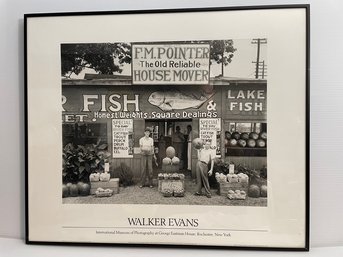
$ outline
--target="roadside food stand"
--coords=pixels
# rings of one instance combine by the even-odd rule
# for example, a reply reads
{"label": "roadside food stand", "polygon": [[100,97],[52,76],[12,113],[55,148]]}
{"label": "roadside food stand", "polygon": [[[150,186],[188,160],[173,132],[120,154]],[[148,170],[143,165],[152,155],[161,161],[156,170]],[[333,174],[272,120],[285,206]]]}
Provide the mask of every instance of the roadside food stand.
{"label": "roadside food stand", "polygon": [[[139,178],[141,170],[141,158],[139,144],[139,140],[144,134],[144,128],[151,127],[151,135],[154,140],[155,152],[159,163],[165,156],[165,148],[175,144],[173,137],[178,127],[184,138],[182,147],[180,151],[180,170],[187,169],[188,126],[192,126],[192,138],[200,137],[205,140],[210,140],[217,157],[246,165],[252,169],[259,169],[266,165],[266,147],[248,147],[230,146],[225,136],[225,132],[236,132],[245,133],[267,131],[267,89],[266,80],[244,79],[237,79],[221,77],[211,78],[209,85],[159,85],[132,85],[130,76],[116,76],[86,75],[84,79],[62,79],[62,110],[63,132],[63,146],[70,142],[83,145],[92,144],[100,140],[108,145],[108,150],[111,154],[110,166],[111,170],[123,163],[127,164],[132,170],[135,178]],[[195,176],[196,151],[192,149],[192,160],[191,175]]]}

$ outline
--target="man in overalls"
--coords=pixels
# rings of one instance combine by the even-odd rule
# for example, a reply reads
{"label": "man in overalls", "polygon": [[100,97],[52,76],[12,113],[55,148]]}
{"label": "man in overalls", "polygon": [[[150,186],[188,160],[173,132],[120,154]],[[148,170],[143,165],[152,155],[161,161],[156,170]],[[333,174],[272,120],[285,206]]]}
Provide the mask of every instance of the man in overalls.
{"label": "man in overalls", "polygon": [[[196,172],[197,188],[195,195],[199,195],[198,196],[202,195],[201,191],[203,186],[205,190],[205,195],[209,198],[211,198],[211,194],[210,189],[208,177],[212,175],[213,171],[214,163],[214,157],[215,159],[214,153],[212,149],[210,149],[211,145],[211,141],[206,141],[204,147],[199,150],[198,151],[198,160],[196,168]],[[210,170],[208,170],[208,165],[210,162]]]}

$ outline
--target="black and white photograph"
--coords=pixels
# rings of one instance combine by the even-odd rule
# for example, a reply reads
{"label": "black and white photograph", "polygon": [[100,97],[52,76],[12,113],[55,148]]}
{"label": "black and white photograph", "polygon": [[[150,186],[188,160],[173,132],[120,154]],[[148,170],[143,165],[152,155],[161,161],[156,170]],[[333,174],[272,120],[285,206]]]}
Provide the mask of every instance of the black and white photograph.
{"label": "black and white photograph", "polygon": [[27,243],[52,243],[150,245],[168,246],[244,248],[303,250],[308,248],[308,222],[307,107],[307,6],[289,7],[284,6],[279,8],[205,9],[161,10],[93,13],[29,14],[25,17],[27,110]]}
{"label": "black and white photograph", "polygon": [[63,204],[158,204],[191,205],[252,206],[267,207],[267,66],[267,38],[254,38],[249,39],[237,39],[170,42],[61,44],[62,126],[63,141],[62,190]]}

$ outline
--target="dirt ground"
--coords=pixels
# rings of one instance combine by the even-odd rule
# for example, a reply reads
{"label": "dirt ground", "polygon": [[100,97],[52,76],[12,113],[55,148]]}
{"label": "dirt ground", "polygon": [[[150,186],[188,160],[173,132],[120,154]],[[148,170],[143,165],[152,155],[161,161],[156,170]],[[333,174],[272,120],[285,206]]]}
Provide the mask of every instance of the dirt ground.
{"label": "dirt ground", "polygon": [[199,205],[242,206],[267,206],[267,198],[252,198],[248,197],[244,200],[230,200],[225,196],[218,195],[217,189],[211,189],[212,198],[208,198],[205,196],[194,196],[195,188],[195,182],[191,180],[185,180],[185,197],[165,197],[160,193],[159,193],[156,184],[153,188],[145,187],[141,188],[137,185],[126,187],[120,187],[119,194],[115,194],[110,197],[103,197],[99,198],[93,195],[82,197],[73,197],[63,198],[63,203],[66,204],[150,204],[173,205]]}

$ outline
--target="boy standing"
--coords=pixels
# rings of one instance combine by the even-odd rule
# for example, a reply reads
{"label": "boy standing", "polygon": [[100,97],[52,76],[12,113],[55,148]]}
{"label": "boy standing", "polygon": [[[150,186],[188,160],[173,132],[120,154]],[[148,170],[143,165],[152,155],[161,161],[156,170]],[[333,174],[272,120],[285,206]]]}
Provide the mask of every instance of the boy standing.
{"label": "boy standing", "polygon": [[139,187],[141,188],[145,186],[146,178],[148,175],[149,185],[151,189],[153,187],[152,182],[153,173],[152,166],[152,161],[154,154],[154,144],[153,140],[150,136],[149,138],[150,133],[150,129],[146,128],[144,133],[144,137],[140,138],[139,143],[142,156],[142,169],[140,185]]}

